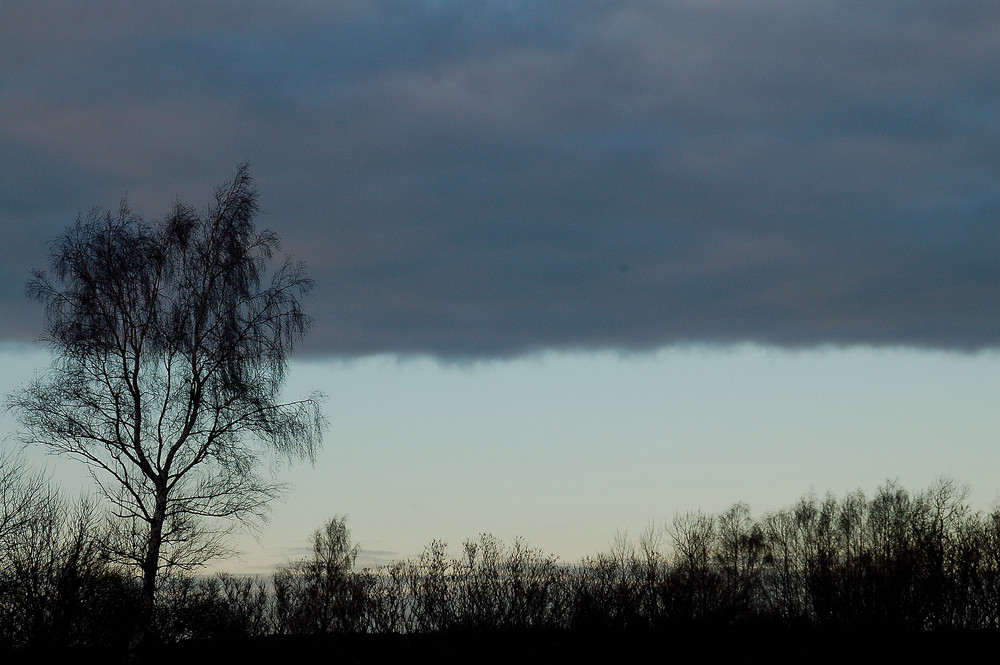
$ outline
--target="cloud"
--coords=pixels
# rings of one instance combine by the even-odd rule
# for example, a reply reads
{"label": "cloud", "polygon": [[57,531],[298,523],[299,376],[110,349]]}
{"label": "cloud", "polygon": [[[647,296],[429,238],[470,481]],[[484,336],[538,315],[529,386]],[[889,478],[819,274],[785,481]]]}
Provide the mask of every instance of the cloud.
{"label": "cloud", "polygon": [[672,344],[753,342],[786,346],[895,345],[970,350],[1000,346],[1000,77],[1000,8],[991,2],[911,3],[784,1],[386,2],[192,3],[161,11],[125,3],[7,3],[0,13],[0,222],[12,238],[1,269],[2,337],[19,340],[36,336],[40,319],[20,296],[27,269],[46,264],[47,242],[79,212],[98,203],[113,207],[126,191],[134,209],[149,217],[163,216],[176,197],[199,205],[241,159],[252,160],[261,189],[265,224],[280,232],[287,249],[306,259],[318,285],[311,306],[318,323],[305,348],[315,354],[415,353],[451,357],[500,357],[547,349],[652,349]]}

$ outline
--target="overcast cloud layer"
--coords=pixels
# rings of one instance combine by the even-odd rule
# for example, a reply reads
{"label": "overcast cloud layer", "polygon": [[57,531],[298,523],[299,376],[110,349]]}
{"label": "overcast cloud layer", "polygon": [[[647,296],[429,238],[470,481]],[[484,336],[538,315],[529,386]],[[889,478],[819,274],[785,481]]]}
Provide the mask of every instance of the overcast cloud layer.
{"label": "overcast cloud layer", "polygon": [[280,232],[285,249],[305,259],[318,285],[308,306],[318,321],[306,349],[319,354],[428,353],[444,357],[494,357],[546,349],[651,349],[676,343],[748,341],[785,346],[872,344],[967,350],[1000,347],[1000,3],[989,1],[702,0],[649,2],[532,1],[170,2],[162,10],[131,2],[6,2],[0,5],[0,306],[0,338],[30,340],[40,333],[40,309],[21,295],[28,269],[46,265],[49,240],[93,204],[115,207],[125,193],[137,213],[162,218],[177,197],[201,206],[241,160],[251,160],[262,194],[262,223]]}

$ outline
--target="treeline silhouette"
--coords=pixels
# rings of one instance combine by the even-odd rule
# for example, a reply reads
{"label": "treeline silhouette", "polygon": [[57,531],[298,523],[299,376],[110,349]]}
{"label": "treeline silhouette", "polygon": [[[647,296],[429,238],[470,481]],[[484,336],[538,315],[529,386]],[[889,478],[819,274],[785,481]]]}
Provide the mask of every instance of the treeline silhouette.
{"label": "treeline silhouette", "polygon": [[[1000,624],[1000,509],[985,513],[969,507],[965,489],[944,478],[923,491],[912,493],[890,481],[869,497],[859,490],[841,497],[808,495],[786,509],[755,517],[743,502],[719,514],[684,513],[660,530],[649,529],[635,541],[617,536],[608,551],[569,565],[518,540],[506,545],[489,534],[466,542],[455,555],[440,541],[430,543],[419,557],[356,570],[357,554],[344,518],[333,518],[313,536],[311,556],[283,566],[269,577],[171,572],[160,580],[153,633],[160,644],[180,644],[194,640],[235,640],[268,636],[489,634],[589,635],[599,633],[733,630],[967,632],[997,629]],[[46,648],[126,649],[139,601],[140,582],[102,554],[100,515],[88,501],[68,502],[40,477],[14,474],[8,466],[0,477],[0,645],[5,651]]]}

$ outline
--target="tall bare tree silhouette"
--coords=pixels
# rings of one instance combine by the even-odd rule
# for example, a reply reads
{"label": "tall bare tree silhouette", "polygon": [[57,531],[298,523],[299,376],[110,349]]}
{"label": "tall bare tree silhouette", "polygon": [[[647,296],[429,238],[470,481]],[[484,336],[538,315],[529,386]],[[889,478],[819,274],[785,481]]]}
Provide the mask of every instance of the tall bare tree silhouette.
{"label": "tall bare tree silhouette", "polygon": [[142,569],[143,627],[151,618],[158,571],[164,567],[197,565],[225,551],[225,536],[240,523],[253,523],[282,488],[265,464],[268,453],[313,460],[325,426],[318,393],[297,401],[281,402],[289,351],[308,331],[311,321],[302,308],[302,299],[313,287],[301,264],[288,258],[272,273],[267,270],[280,241],[275,233],[254,227],[259,196],[247,164],[240,164],[232,181],[217,188],[213,202],[203,213],[179,202],[162,222],[146,223],[123,203],[117,213],[95,208],[57,238],[52,251],[52,278],[37,270],[27,285],[28,296],[45,305],[44,339],[53,354],[52,365],[7,400],[23,427],[22,438],[86,463],[117,518],[112,527],[112,554]]}

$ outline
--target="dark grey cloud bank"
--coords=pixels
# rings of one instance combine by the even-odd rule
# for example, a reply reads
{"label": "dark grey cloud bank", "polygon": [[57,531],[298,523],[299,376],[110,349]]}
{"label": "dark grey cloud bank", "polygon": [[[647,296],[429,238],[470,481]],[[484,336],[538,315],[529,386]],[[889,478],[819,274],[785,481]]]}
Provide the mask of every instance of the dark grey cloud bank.
{"label": "dark grey cloud bank", "polygon": [[130,2],[51,3],[5,2],[0,10],[0,220],[5,238],[0,269],[0,337],[18,340],[36,336],[41,313],[21,296],[28,269],[45,264],[48,240],[94,203],[113,207],[126,191],[133,208],[148,218],[162,216],[177,197],[200,205],[241,159],[252,161],[262,192],[263,222],[280,233],[288,250],[306,259],[318,285],[310,306],[318,321],[307,350],[322,354],[428,353],[446,357],[491,357],[549,348],[649,349],[677,343],[747,341],[788,346],[873,344],[968,350],[1000,347],[1000,2],[727,1],[591,2],[366,2],[176,2],[161,10]]}

